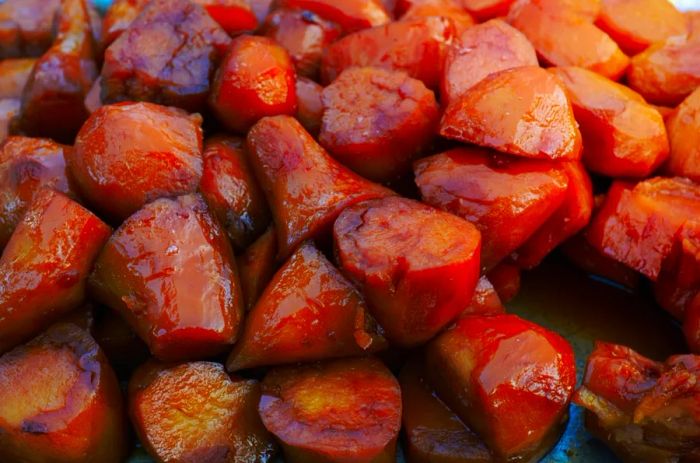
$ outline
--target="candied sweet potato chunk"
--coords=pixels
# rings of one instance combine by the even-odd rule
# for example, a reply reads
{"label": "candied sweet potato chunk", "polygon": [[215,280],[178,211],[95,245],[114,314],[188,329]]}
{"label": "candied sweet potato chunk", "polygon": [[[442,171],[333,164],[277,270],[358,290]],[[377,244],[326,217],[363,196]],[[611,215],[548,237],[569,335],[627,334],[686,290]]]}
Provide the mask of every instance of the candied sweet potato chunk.
{"label": "candied sweet potato chunk", "polygon": [[9,462],[38,462],[59,461],[63,463],[79,463],[88,462],[121,463],[126,457],[128,452],[126,421],[117,379],[100,348],[87,332],[72,324],[57,324],[25,345],[20,346],[0,357],[0,430],[0,459]]}
{"label": "candied sweet potato chunk", "polygon": [[371,66],[404,71],[414,78],[420,80],[429,88],[434,89],[438,88],[447,47],[456,35],[456,29],[453,22],[447,18],[439,17],[429,17],[410,20],[400,21],[350,34],[330,45],[323,58],[321,71],[322,81],[331,82],[346,68],[354,66]]}
{"label": "candied sweet potato chunk", "polygon": [[84,99],[98,73],[95,58],[95,46],[88,3],[84,0],[63,0],[59,9],[57,22],[58,32],[56,40],[48,51],[38,59],[28,79],[22,97],[22,105],[17,123],[19,130],[29,135],[49,137],[70,144],[89,114],[84,105]]}
{"label": "candied sweet potato chunk", "polygon": [[558,79],[540,67],[528,66],[509,69],[490,75],[473,86],[461,96],[451,102],[445,111],[440,126],[440,134],[448,138],[490,147],[506,153],[522,157],[555,160],[576,160],[580,157],[582,144],[581,137],[571,106],[564,89]]}
{"label": "candied sweet potato chunk", "polygon": [[146,203],[162,196],[174,196],[195,191],[202,175],[202,146],[201,117],[195,114],[191,116],[180,110],[148,103],[123,103],[102,107],[92,114],[78,135],[74,148],[67,157],[69,168],[83,197],[100,212],[117,221],[121,221],[139,209]]}
{"label": "candied sweet potato chunk", "polygon": [[538,66],[535,50],[525,36],[516,29],[499,19],[495,19],[485,23],[469,28],[448,48],[441,83],[441,100],[445,106],[463,94],[470,88],[491,74],[507,69],[524,66]]}
{"label": "candied sweet potato chunk", "polygon": [[593,246],[606,255],[642,273],[653,281],[657,279],[664,259],[668,256],[678,231],[690,218],[697,218],[700,213],[700,187],[689,180],[681,178],[652,178],[639,183],[635,186],[622,182],[613,183],[602,206],[593,219],[587,233],[587,238]]}
{"label": "candied sweet potato chunk", "polygon": [[499,298],[504,302],[508,302],[517,296],[520,290],[521,282],[521,269],[517,266],[508,260],[500,263],[493,268],[489,270],[486,276],[491,283]]}
{"label": "candied sweet potato chunk", "polygon": [[687,31],[687,23],[683,14],[668,0],[602,0],[600,14],[597,19],[596,24],[616,41],[623,51],[629,54],[634,55],[643,51],[652,44],[676,35],[685,35]]}
{"label": "candied sweet potato chunk", "polygon": [[328,20],[338,24],[344,32],[353,32],[362,29],[383,25],[390,22],[391,18],[389,14],[380,0],[280,0],[281,6],[309,10]]}
{"label": "candied sweet potato chunk", "polygon": [[448,18],[453,21],[457,31],[461,31],[475,25],[475,20],[461,5],[459,0],[423,0],[421,1],[414,1],[410,7],[402,14],[400,19],[404,21],[434,16],[440,16]]}
{"label": "candied sweet potato chunk", "polygon": [[303,127],[311,134],[315,136],[320,132],[323,114],[323,106],[322,97],[323,87],[312,80],[304,77],[299,77],[296,82],[296,90],[298,105],[296,117]]}
{"label": "candied sweet potato chunk", "polygon": [[110,234],[111,229],[94,215],[63,194],[46,189],[34,197],[0,257],[0,353],[32,337],[62,316],[83,304],[85,297],[86,280],[94,261]]}
{"label": "candied sweet potato chunk", "polygon": [[551,70],[561,81],[569,97],[583,137],[583,161],[591,171],[613,177],[646,178],[668,157],[669,147],[663,119],[656,109],[648,105],[640,95],[626,87],[585,69],[573,67],[562,67]]}
{"label": "candied sweet potato chunk", "polygon": [[460,317],[464,317],[474,315],[490,315],[504,313],[505,309],[499,295],[494,286],[486,276],[482,276],[478,281],[471,302],[467,308],[461,313]]}
{"label": "candied sweet potato chunk", "polygon": [[311,11],[298,9],[280,8],[271,13],[267,18],[264,28],[265,35],[273,39],[287,50],[296,70],[298,75],[313,78],[317,76],[324,50],[339,37],[341,31],[336,24],[326,20]]}
{"label": "candied sweet potato chunk", "polygon": [[0,4],[0,59],[26,57],[24,56],[36,57],[40,56],[50,47],[53,40],[53,27],[55,14],[61,4],[61,0],[7,0]]}
{"label": "candied sweet potato chunk", "polygon": [[551,3],[544,0],[518,0],[511,9],[508,16],[508,21],[528,38],[535,48],[540,59],[547,64],[557,66],[576,66],[591,70],[613,80],[618,80],[624,73],[629,63],[629,59],[611,38],[591,22],[591,18],[578,14],[566,14],[567,9],[553,8],[545,3]]}
{"label": "candied sweet potato chunk", "polygon": [[[661,306],[679,320],[684,320],[687,307],[700,290],[700,223],[693,221],[689,221],[682,226],[675,237],[669,253],[664,261],[657,281],[654,286],[656,300]],[[692,217],[691,220],[697,219],[697,217]]]}
{"label": "candied sweet potato chunk", "polygon": [[415,346],[427,341],[454,319],[469,305],[479,274],[480,234],[474,226],[462,219],[409,199],[389,197],[365,202],[346,208],[334,224],[334,237],[336,253],[341,270],[361,288],[366,297],[372,313],[384,329],[389,340],[401,346]]}
{"label": "candied sweet potato chunk", "polygon": [[217,117],[229,130],[244,133],[262,117],[284,114],[295,115],[297,108],[294,67],[286,50],[269,38],[253,36],[240,36],[234,40],[225,59],[216,73],[209,102]]}
{"label": "candied sweet potato chunk", "polygon": [[403,405],[402,422],[406,440],[407,463],[493,463],[493,457],[481,438],[464,424],[437,396],[433,388],[426,379],[422,360],[411,359],[402,370],[399,377]]}
{"label": "candied sweet potato chunk", "polygon": [[199,189],[210,209],[225,229],[234,246],[239,249],[245,248],[264,232],[270,222],[270,214],[264,195],[255,178],[249,165],[248,158],[243,139],[222,136],[213,138],[207,141],[203,156],[203,171]]}
{"label": "candied sweet potato chunk", "polygon": [[428,345],[426,353],[426,373],[441,399],[471,428],[481,436],[494,454],[504,460],[521,458],[525,461],[545,453],[556,440],[567,415],[568,405],[576,383],[574,356],[570,345],[558,335],[539,326],[511,315],[463,317],[455,326],[438,337]]}
{"label": "candied sweet potato chunk", "polygon": [[536,160],[530,160],[507,157],[489,150],[473,147],[455,149],[417,161],[414,166],[417,184],[424,202],[457,215],[475,224],[482,234],[482,267],[489,269],[525,243],[560,206],[566,198],[568,182],[566,175],[557,164]]}
{"label": "candied sweet potato chunk", "polygon": [[316,238],[330,230],[334,221],[344,208],[363,200],[393,195],[391,191],[358,176],[335,161],[303,128],[295,119],[287,116],[263,118],[250,130],[247,140],[253,168],[269,202],[278,237],[280,258],[287,258],[304,240]]}
{"label": "candied sweet potato chunk", "polygon": [[460,0],[463,7],[480,21],[484,21],[501,16],[505,16],[508,12],[514,0]]}
{"label": "candied sweet potato chunk", "polygon": [[112,43],[127,29],[136,18],[142,9],[150,0],[114,0],[104,15],[102,24],[103,38],[103,43],[106,48]]}
{"label": "candied sweet potato chunk", "polygon": [[574,398],[576,403],[586,409],[586,425],[589,430],[609,446],[625,463],[642,462],[696,461],[700,456],[697,443],[700,438],[700,419],[698,415],[700,359],[693,355],[673,356],[663,363],[650,360],[627,347],[599,342],[587,362],[583,385]]}
{"label": "candied sweet potato chunk", "polygon": [[395,459],[395,447],[401,423],[401,392],[398,382],[379,360],[371,358],[343,359],[294,367],[281,367],[270,370],[262,383],[262,396],[258,407],[264,426],[281,441],[287,463],[318,463],[332,461],[364,463],[393,463]]}
{"label": "candied sweet potato chunk", "polygon": [[323,90],[322,98],[324,110],[319,142],[339,161],[364,177],[376,181],[388,181],[396,179],[410,170],[412,161],[432,140],[436,132],[440,115],[439,109],[433,92],[425,87],[421,81],[411,78],[405,72],[366,67],[355,67],[343,71],[337,79]]}
{"label": "candied sweet potato chunk", "polygon": [[376,323],[369,315],[363,298],[352,285],[311,243],[304,243],[290,258],[271,280],[266,289],[246,319],[242,334],[227,361],[227,370],[234,371],[252,367],[314,361],[340,357],[348,357],[378,350],[386,346],[385,340],[377,331]]}
{"label": "candied sweet potato chunk", "polygon": [[0,252],[5,246],[15,228],[34,198],[42,188],[49,188],[73,196],[72,190],[67,176],[64,155],[69,148],[47,139],[40,139],[24,137],[11,137],[0,145]]}
{"label": "candied sweet potato chunk", "polygon": [[274,275],[277,265],[277,239],[273,227],[269,227],[267,231],[262,235],[241,254],[237,258],[237,263],[240,275],[241,286],[245,302],[246,311],[250,311],[253,307]]}
{"label": "candied sweet potato chunk", "polygon": [[91,276],[91,287],[98,300],[121,313],[149,347],[153,355],[162,360],[177,360],[203,357],[220,353],[236,340],[243,313],[243,303],[232,250],[223,230],[210,214],[203,199],[197,195],[186,195],[174,199],[164,198],[151,202],[126,220],[112,236],[98,258]]}
{"label": "candied sweet potato chunk", "polygon": [[229,46],[230,40],[227,34],[207,13],[204,8],[188,0],[153,0],[146,5],[134,21],[105,51],[102,72],[102,100],[106,103],[125,101],[146,101],[179,107],[192,112],[204,109],[215,67]]}
{"label": "candied sweet potato chunk", "polygon": [[8,59],[0,61],[0,99],[16,99],[21,98],[23,90],[29,78],[33,68],[37,60],[33,58],[16,58],[14,59]]}
{"label": "candied sweet potato chunk", "polygon": [[236,35],[241,33],[254,31],[258,26],[258,20],[250,4],[249,0],[192,0],[204,7],[211,17],[230,35]]}
{"label": "candied sweet potato chunk", "polygon": [[200,361],[175,365],[169,365],[152,362],[147,363],[137,370],[129,383],[129,409],[137,434],[150,455],[159,462],[216,462],[227,463],[250,462],[265,462],[271,460],[277,450],[271,436],[264,427],[257,412],[257,406],[261,395],[259,382],[252,380],[231,378],[218,363]]}
{"label": "candied sweet potato chunk", "polygon": [[667,127],[671,153],[668,164],[667,169],[671,174],[689,178],[695,181],[700,181],[700,85],[676,110],[667,120]]}

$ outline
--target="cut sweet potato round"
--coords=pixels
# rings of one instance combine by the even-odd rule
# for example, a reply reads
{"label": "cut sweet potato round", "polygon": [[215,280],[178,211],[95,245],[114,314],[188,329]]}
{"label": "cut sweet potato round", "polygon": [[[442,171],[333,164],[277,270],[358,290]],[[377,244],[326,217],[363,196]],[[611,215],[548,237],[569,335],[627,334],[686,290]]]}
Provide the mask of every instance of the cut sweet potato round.
{"label": "cut sweet potato round", "polygon": [[671,152],[667,168],[671,174],[689,178],[697,182],[700,181],[700,88],[686,98],[667,121],[667,126]]}

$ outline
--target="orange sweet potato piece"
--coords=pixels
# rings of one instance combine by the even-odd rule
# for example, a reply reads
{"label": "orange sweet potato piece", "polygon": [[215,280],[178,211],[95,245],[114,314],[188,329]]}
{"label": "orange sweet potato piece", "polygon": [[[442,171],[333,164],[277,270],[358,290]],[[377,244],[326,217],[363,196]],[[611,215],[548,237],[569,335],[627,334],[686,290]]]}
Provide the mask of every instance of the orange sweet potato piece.
{"label": "orange sweet potato piece", "polygon": [[247,141],[254,171],[266,195],[270,206],[278,237],[280,258],[285,259],[305,240],[319,237],[329,231],[334,221],[344,208],[363,200],[393,195],[391,191],[358,176],[335,161],[303,128],[294,118],[285,116],[263,118],[249,132]]}
{"label": "orange sweet potato piece", "polygon": [[437,397],[433,388],[426,380],[422,361],[412,358],[401,371],[399,378],[401,388],[403,407],[402,422],[406,440],[406,458],[408,463],[493,463],[493,456],[480,437],[470,429]]}
{"label": "orange sweet potato piece", "polygon": [[561,165],[568,178],[568,184],[566,197],[559,208],[515,253],[515,262],[523,268],[530,269],[539,265],[544,258],[559,245],[582,230],[590,221],[594,204],[591,181],[581,162],[568,162]]}
{"label": "orange sweet potato piece", "polygon": [[105,307],[100,307],[91,330],[93,336],[104,352],[110,363],[118,374],[131,374],[135,369],[149,358],[150,353],[146,345],[123,318],[118,313]]}
{"label": "orange sweet potato piece", "polygon": [[657,302],[666,310],[679,320],[684,320],[687,307],[692,300],[700,290],[700,227],[698,222],[686,222],[677,233],[669,253],[664,261],[657,281],[654,286],[654,290]]}
{"label": "orange sweet potato piece", "polygon": [[613,80],[618,80],[624,73],[629,63],[629,59],[609,36],[593,24],[590,17],[585,14],[579,14],[574,10],[567,13],[567,9],[554,9],[550,0],[518,0],[511,9],[508,16],[508,21],[528,38],[535,48],[540,59],[547,64],[557,66],[578,66],[598,73]]}
{"label": "orange sweet potato piece", "polygon": [[423,18],[396,22],[350,34],[330,45],[323,57],[321,71],[322,80],[327,83],[331,82],[346,68],[354,66],[369,66],[404,71],[412,77],[421,81],[429,88],[438,89],[447,47],[457,34],[454,23],[449,18],[437,17]]}
{"label": "orange sweet potato piece", "polygon": [[446,106],[463,94],[470,88],[491,74],[507,69],[524,66],[538,66],[535,50],[525,36],[516,29],[499,19],[495,19],[485,23],[469,28],[448,48],[441,83],[441,103]]}
{"label": "orange sweet potato piece", "polygon": [[684,15],[686,19],[688,31],[688,35],[693,39],[697,39],[700,35],[700,11],[695,11],[691,10],[685,12]]}
{"label": "orange sweet potato piece", "polygon": [[135,19],[149,0],[114,0],[104,15],[102,24],[103,38],[103,43],[106,48],[117,39],[131,24]]}
{"label": "orange sweet potato piece", "polygon": [[514,1],[515,0],[460,0],[461,3],[467,11],[480,21],[484,21],[506,15]]}
{"label": "orange sweet potato piece", "polygon": [[255,178],[249,165],[243,139],[222,136],[212,138],[207,141],[203,155],[203,170],[199,188],[211,211],[225,229],[234,246],[239,249],[245,248],[264,232],[270,222],[270,214],[264,195]]}
{"label": "orange sweet potato piece", "polygon": [[359,355],[379,350],[386,346],[385,340],[377,331],[376,323],[368,314],[363,298],[352,285],[311,243],[305,243],[298,249],[275,275],[246,319],[242,334],[225,364],[230,372],[253,367],[304,362]]}
{"label": "orange sweet potato piece", "polygon": [[0,460],[10,462],[38,462],[59,461],[63,463],[78,463],[89,462],[120,463],[126,459],[128,448],[127,425],[117,379],[100,348],[87,332],[72,324],[57,324],[25,345],[20,346],[0,357],[0,430]]}
{"label": "orange sweet potato piece", "polygon": [[593,246],[606,255],[642,273],[653,281],[657,280],[663,261],[669,254],[675,237],[682,226],[691,218],[697,218],[700,213],[700,186],[684,178],[663,178],[657,177],[640,182],[636,186],[617,181],[611,187],[602,206],[594,217],[587,232],[587,238]]}
{"label": "orange sweet potato piece", "polygon": [[215,76],[209,100],[209,104],[222,124],[230,130],[244,133],[262,117],[284,114],[295,115],[297,108],[297,101],[295,87],[295,74],[293,64],[286,50],[269,38],[245,35],[234,39],[227,55]]}
{"label": "orange sweet potato piece", "polygon": [[426,342],[455,318],[470,304],[479,274],[480,234],[474,226],[462,219],[409,199],[389,197],[365,202],[346,208],[334,224],[334,237],[336,253],[341,270],[361,288],[367,299],[370,309],[391,342],[404,347],[415,346]]}
{"label": "orange sweet potato piece", "polygon": [[465,147],[451,150],[416,162],[414,168],[417,184],[424,202],[457,215],[475,224],[482,234],[482,268],[490,269],[525,243],[560,206],[566,198],[568,182],[567,177],[558,164],[542,161],[507,157],[489,150],[473,147]]}
{"label": "orange sweet potato piece", "polygon": [[323,87],[312,80],[304,77],[298,77],[296,83],[296,90],[298,106],[296,117],[303,127],[312,135],[317,136],[321,128],[323,113],[323,106],[322,97]]}
{"label": "orange sweet potato piece", "polygon": [[137,370],[129,384],[129,409],[136,432],[147,451],[158,462],[220,462],[225,463],[270,461],[276,452],[276,446],[271,436],[264,427],[257,412],[257,406],[261,395],[259,382],[253,380],[237,379],[228,375],[219,363],[201,361],[174,365],[169,365],[152,362],[147,363]]}
{"label": "orange sweet potato piece", "polygon": [[473,86],[461,96],[451,102],[445,111],[440,126],[440,134],[448,138],[490,147],[506,153],[522,157],[555,160],[576,160],[580,158],[582,145],[581,137],[571,106],[564,89],[557,78],[539,67],[528,66],[506,70],[490,75]]}
{"label": "orange sweet potato piece", "polygon": [[422,0],[420,1],[413,1],[411,6],[401,15],[400,19],[404,21],[435,16],[440,16],[448,18],[453,21],[457,31],[462,31],[474,25],[476,20],[461,6],[460,0]]}
{"label": "orange sweet potato piece", "polygon": [[121,221],[139,209],[148,202],[163,196],[174,196],[195,191],[202,175],[202,144],[201,117],[195,114],[191,116],[180,110],[148,103],[123,103],[102,107],[92,114],[79,133],[74,148],[67,156],[68,165],[82,196],[98,211],[116,221]]}
{"label": "orange sweet potato piece", "polygon": [[257,29],[258,25],[258,20],[250,4],[249,0],[192,0],[204,7],[211,17],[231,36],[246,32],[251,32]]}
{"label": "orange sweet potato piece", "polygon": [[670,145],[670,157],[666,168],[673,175],[687,177],[695,181],[700,181],[700,86],[670,115],[667,121],[668,136]]}
{"label": "orange sweet potato piece", "polygon": [[626,87],[585,69],[573,67],[564,67],[551,70],[561,81],[567,92],[583,137],[583,160],[587,167],[593,172],[612,177],[646,178],[668,157],[669,147],[663,119],[656,109],[648,105],[640,95]]}
{"label": "orange sweet potato piece", "polygon": [[90,20],[89,4],[84,0],[63,0],[59,9],[57,22],[58,34],[56,40],[48,51],[38,59],[29,77],[22,95],[22,105],[17,123],[19,130],[29,135],[49,137],[70,144],[89,114],[84,105],[84,99],[98,73],[95,60],[96,50]]}
{"label": "orange sweet potato piece", "polygon": [[152,354],[165,361],[206,357],[223,351],[236,340],[243,313],[243,303],[232,250],[223,230],[209,212],[203,199],[197,195],[187,195],[171,199],[162,198],[152,202],[127,219],[113,235],[98,257],[91,279],[91,290],[98,300],[121,314],[149,347]]}
{"label": "orange sweet potato piece", "polygon": [[405,72],[366,67],[355,67],[343,71],[337,79],[323,90],[322,98],[324,110],[319,142],[339,161],[364,177],[379,182],[394,180],[410,171],[412,161],[432,140],[437,130],[440,114],[434,94],[419,81],[410,77]]}
{"label": "orange sweet potato piece", "polygon": [[53,26],[56,13],[62,0],[7,0],[0,4],[0,59],[26,57],[39,57],[51,46],[54,36]]}
{"label": "orange sweet potato piece", "polygon": [[264,28],[264,34],[274,40],[280,45],[286,49],[293,63],[298,75],[313,78],[317,77],[324,50],[340,36],[340,29],[336,24],[326,20],[311,11],[296,9],[281,8],[274,11],[267,17]]}
{"label": "orange sweet potato piece", "polygon": [[567,416],[568,406],[576,382],[574,356],[570,345],[557,334],[512,315],[464,317],[451,329],[442,334],[428,345],[426,353],[426,374],[440,397],[469,427],[477,432],[500,461],[517,460],[532,461],[547,452],[556,441]]}
{"label": "orange sweet potato piece", "polygon": [[34,198],[42,188],[47,188],[64,193],[72,197],[74,196],[67,174],[64,157],[65,152],[70,148],[47,139],[41,139],[22,137],[10,137],[0,147],[0,253],[5,246],[15,228]]}
{"label": "orange sweet potato piece", "polygon": [[[498,292],[492,283],[486,276],[482,276],[478,281],[471,302],[467,308],[461,313],[460,317],[464,317],[474,315],[490,315],[504,313],[505,309]],[[519,282],[519,271],[518,273],[518,284]]]}
{"label": "orange sweet potato piece", "polygon": [[503,261],[488,271],[487,276],[499,298],[506,303],[516,297],[520,290],[521,282],[521,269],[516,265],[508,261]]}
{"label": "orange sweet potato piece", "polygon": [[179,107],[192,112],[204,110],[211,79],[220,59],[229,47],[230,39],[226,33],[207,13],[203,7],[189,0],[153,0],[147,4],[133,22],[105,51],[102,72],[102,100],[106,103],[126,101],[146,101]]}
{"label": "orange sweet potato piece", "polygon": [[35,335],[62,316],[84,303],[86,280],[94,261],[110,234],[111,229],[97,217],[63,194],[46,189],[35,195],[25,214],[12,235],[0,258],[0,354]]}
{"label": "orange sweet potato piece", "polygon": [[16,58],[14,59],[8,59],[0,61],[0,99],[14,99],[21,98],[23,90],[30,76],[32,70],[37,60],[33,58]]}
{"label": "orange sweet potato piece", "polygon": [[274,228],[270,227],[267,231],[244,251],[241,255],[237,256],[237,264],[240,275],[240,281],[245,303],[246,311],[250,311],[258,300],[275,273],[277,260],[277,240]]}
{"label": "orange sweet potato piece", "polygon": [[286,463],[319,463],[331,461],[361,463],[394,463],[396,442],[401,424],[401,391],[398,383],[391,373],[378,359],[369,358],[343,359],[294,367],[283,367],[270,370],[263,382],[259,411],[265,427],[281,441]]}
{"label": "orange sweet potato piece", "polygon": [[628,84],[634,90],[640,93],[648,102],[660,105],[675,106],[680,103],[700,85],[700,39],[683,36],[676,36],[653,45],[632,59],[627,75]]}
{"label": "orange sweet potato piece", "polygon": [[380,0],[280,0],[280,5],[284,7],[305,9],[313,12],[324,18],[337,24],[347,33],[356,31],[362,29],[383,25],[391,21],[391,17]]}
{"label": "orange sweet potato piece", "polygon": [[683,14],[668,0],[602,0],[600,13],[595,24],[611,36],[618,44],[624,52],[630,55],[635,55],[643,51],[652,44],[676,35],[685,35],[687,31],[687,22]]}

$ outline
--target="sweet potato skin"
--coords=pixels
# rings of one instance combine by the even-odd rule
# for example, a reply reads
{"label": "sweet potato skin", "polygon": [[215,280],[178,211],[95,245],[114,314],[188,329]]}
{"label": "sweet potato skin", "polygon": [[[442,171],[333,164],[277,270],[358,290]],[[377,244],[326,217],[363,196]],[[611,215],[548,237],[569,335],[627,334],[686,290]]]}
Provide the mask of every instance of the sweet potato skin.
{"label": "sweet potato skin", "polygon": [[383,25],[390,22],[391,18],[389,14],[384,7],[380,0],[281,0],[280,4],[284,7],[305,9],[313,12],[326,19],[339,25],[345,33],[349,33],[366,28]]}
{"label": "sweet potato skin", "polygon": [[700,90],[696,90],[686,98],[667,120],[667,127],[670,146],[670,157],[666,168],[670,174],[689,178],[695,181],[700,181]]}

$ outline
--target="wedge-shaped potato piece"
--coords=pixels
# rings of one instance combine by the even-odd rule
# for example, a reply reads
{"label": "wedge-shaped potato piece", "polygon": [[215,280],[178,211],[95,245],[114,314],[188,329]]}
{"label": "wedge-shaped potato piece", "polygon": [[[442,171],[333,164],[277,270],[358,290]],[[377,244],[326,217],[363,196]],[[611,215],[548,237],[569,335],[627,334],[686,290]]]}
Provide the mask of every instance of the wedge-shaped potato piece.
{"label": "wedge-shaped potato piece", "polygon": [[250,311],[258,300],[272,278],[277,267],[277,240],[274,228],[270,227],[261,237],[252,244],[241,254],[237,257],[237,261],[240,277],[241,286],[245,302],[246,311]]}
{"label": "wedge-shaped potato piece", "polygon": [[252,367],[314,361],[340,357],[348,357],[376,351],[386,347],[385,339],[377,331],[377,325],[369,315],[363,297],[311,243],[304,243],[290,258],[273,278],[251,312],[247,316],[241,337],[227,360],[227,370],[234,371]]}
{"label": "wedge-shaped potato piece", "polygon": [[448,138],[490,147],[503,152],[521,157],[554,160],[577,160],[581,157],[582,140],[573,112],[565,91],[558,79],[540,67],[528,66],[506,70],[490,75],[472,87],[457,99],[452,101],[445,111],[440,126],[440,134]]}
{"label": "wedge-shaped potato piece", "polygon": [[410,171],[412,160],[426,148],[436,134],[440,115],[434,93],[425,87],[421,81],[411,78],[405,72],[366,67],[357,67],[344,70],[337,79],[323,90],[322,99],[324,107],[323,120],[318,141],[339,161],[364,177],[376,181],[392,181]]}
{"label": "wedge-shaped potato piece", "polygon": [[536,461],[555,443],[566,419],[569,402],[576,383],[574,355],[570,345],[560,336],[541,327],[512,315],[464,317],[455,326],[438,337],[428,345],[426,352],[426,374],[442,400],[472,429],[478,433],[497,457],[505,461],[511,460]]}
{"label": "wedge-shaped potato piece", "polygon": [[667,121],[667,126],[671,152],[667,168],[671,174],[689,178],[695,181],[700,181],[700,85],[670,116]]}
{"label": "wedge-shaped potato piece", "polygon": [[334,224],[334,238],[337,258],[342,271],[361,288],[366,297],[372,313],[386,332],[387,337],[392,343],[408,347],[424,343],[457,317],[470,303],[479,274],[480,234],[473,225],[462,219],[412,200],[392,197],[360,203],[345,210]]}
{"label": "wedge-shaped potato piece", "polygon": [[212,462],[229,463],[270,461],[276,452],[276,446],[260,419],[257,408],[260,397],[260,386],[257,381],[233,378],[225,372],[223,366],[217,363],[201,361],[176,365],[148,362],[136,371],[129,384],[129,409],[136,432],[147,451],[158,462]]}
{"label": "wedge-shaped potato piece", "polygon": [[103,107],[93,113],[79,133],[74,148],[67,156],[68,165],[82,196],[96,209],[116,222],[120,222],[138,210],[145,204],[160,197],[184,194],[196,191],[202,173],[202,145],[201,116],[190,115],[178,109],[147,103],[123,103]]}
{"label": "wedge-shaped potato piece", "polygon": [[266,428],[276,436],[282,445],[286,463],[296,463],[350,462],[357,463],[394,463],[397,438],[401,424],[401,392],[398,382],[391,373],[378,359],[369,358],[343,359],[294,367],[282,367],[271,370],[263,381],[259,411]]}
{"label": "wedge-shaped potato piece", "polygon": [[85,299],[85,283],[94,261],[111,233],[111,229],[93,214],[63,194],[46,189],[35,196],[0,257],[0,354],[37,334],[65,314],[82,305]]}
{"label": "wedge-shaped potato piece", "polygon": [[119,463],[124,461],[128,451],[127,424],[117,379],[100,348],[87,332],[72,324],[57,324],[25,345],[20,346],[0,357],[0,460],[8,462],[49,462],[74,463],[94,462]]}
{"label": "wedge-shaped potato piece", "polygon": [[455,149],[417,161],[414,166],[417,184],[424,202],[457,215],[471,222],[481,231],[482,237],[481,259],[483,268],[490,269],[526,242],[561,205],[566,197],[568,185],[567,177],[558,164],[548,162],[507,157],[489,150],[475,147]]}
{"label": "wedge-shaped potato piece", "polygon": [[243,313],[243,304],[233,253],[224,232],[209,212],[203,199],[197,195],[186,195],[174,199],[164,198],[150,203],[126,220],[114,234],[100,254],[91,277],[92,290],[100,301],[121,313],[137,333],[148,345],[153,355],[162,360],[178,360],[204,357],[221,353],[236,340]]}
{"label": "wedge-shaped potato piece", "polygon": [[0,99],[14,99],[21,98],[23,90],[31,74],[31,72],[37,60],[33,58],[17,58],[15,59],[8,59],[0,61]]}
{"label": "wedge-shaped potato piece", "polygon": [[383,25],[391,21],[391,17],[380,0],[281,0],[280,5],[285,7],[306,9],[315,13],[328,20],[337,24],[342,28],[344,32],[352,32],[370,27]]}
{"label": "wedge-shaped potato piece", "polygon": [[278,237],[280,258],[285,259],[305,240],[319,237],[330,230],[334,221],[343,209],[362,200],[393,195],[391,191],[364,179],[341,165],[330,156],[294,118],[286,116],[278,116],[263,119],[252,128],[247,139],[252,166],[269,202]]}

